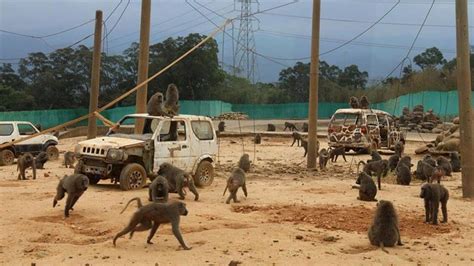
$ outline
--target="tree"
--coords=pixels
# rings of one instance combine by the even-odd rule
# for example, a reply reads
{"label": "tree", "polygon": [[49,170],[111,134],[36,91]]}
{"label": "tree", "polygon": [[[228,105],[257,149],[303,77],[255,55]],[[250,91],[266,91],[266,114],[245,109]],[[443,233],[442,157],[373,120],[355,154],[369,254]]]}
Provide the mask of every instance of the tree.
{"label": "tree", "polygon": [[347,66],[339,76],[339,81],[338,83],[342,86],[343,86],[354,89],[364,89],[366,84],[368,80],[368,72],[365,71],[361,72],[358,67],[357,65],[349,65],[351,66]]}
{"label": "tree", "polygon": [[13,69],[11,64],[7,64],[3,63],[0,67],[0,84],[5,86],[8,87],[14,88],[19,90],[24,88],[25,84],[18,74]]}
{"label": "tree", "polygon": [[304,102],[308,101],[309,95],[308,86],[309,88],[309,83],[310,63],[296,62],[295,66],[282,70],[279,75],[279,87],[287,93],[292,101],[300,102]]}
{"label": "tree", "polygon": [[323,79],[326,79],[334,82],[338,82],[337,81],[342,71],[338,66],[334,65],[330,65],[326,62],[324,61],[320,61],[319,69],[320,75]]}
{"label": "tree", "polygon": [[414,57],[414,62],[422,69],[424,69],[428,67],[431,68],[435,68],[439,65],[442,65],[446,63],[446,61],[442,53],[438,48],[434,47],[427,49],[422,53]]}

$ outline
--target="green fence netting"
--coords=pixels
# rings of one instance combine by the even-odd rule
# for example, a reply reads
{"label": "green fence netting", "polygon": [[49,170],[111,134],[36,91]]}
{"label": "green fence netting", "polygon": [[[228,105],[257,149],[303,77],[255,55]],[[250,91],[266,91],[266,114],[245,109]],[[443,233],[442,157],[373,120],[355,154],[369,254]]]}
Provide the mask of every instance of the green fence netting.
{"label": "green fence netting", "polygon": [[[308,103],[265,104],[231,104],[220,101],[180,101],[180,113],[185,114],[189,114],[211,116],[217,116],[223,113],[234,112],[242,112],[247,114],[252,119],[306,119],[308,112]],[[404,95],[384,102],[371,104],[372,108],[383,110],[396,115],[400,115],[403,107],[408,106],[411,110],[415,105],[424,104],[425,110],[432,109],[441,117],[448,117],[457,116],[459,112],[458,105],[458,92],[456,90],[447,92],[431,91],[425,91],[417,93]],[[35,124],[41,124],[43,128],[49,128],[67,122],[83,115],[87,114],[87,109],[66,109],[48,110],[28,111],[0,112],[0,121],[29,121]],[[323,119],[328,118],[338,109],[348,107],[348,103],[338,103],[320,102],[318,106],[318,117]],[[112,121],[116,121],[127,114],[135,113],[135,106],[129,106],[127,107],[119,107],[107,110],[102,113],[106,118]],[[87,125],[87,120],[80,122],[79,125]],[[474,92],[472,92],[472,106],[474,106]]]}

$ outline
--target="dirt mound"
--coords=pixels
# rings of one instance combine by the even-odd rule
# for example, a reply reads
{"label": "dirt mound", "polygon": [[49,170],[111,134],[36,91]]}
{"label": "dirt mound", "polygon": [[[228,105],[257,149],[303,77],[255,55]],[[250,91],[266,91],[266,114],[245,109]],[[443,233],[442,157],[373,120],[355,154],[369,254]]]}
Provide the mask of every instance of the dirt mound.
{"label": "dirt mound", "polygon": [[[268,222],[277,223],[287,222],[297,224],[304,223],[314,225],[315,227],[330,230],[340,230],[350,232],[366,233],[372,221],[374,210],[361,206],[347,206],[325,205],[308,207],[303,205],[280,205],[258,206],[233,206],[233,211],[241,213],[262,212],[270,216]],[[431,236],[434,234],[443,234],[452,232],[454,226],[450,224],[441,224],[436,226],[425,224],[423,214],[400,210],[399,209],[400,229],[402,237],[417,238]]]}

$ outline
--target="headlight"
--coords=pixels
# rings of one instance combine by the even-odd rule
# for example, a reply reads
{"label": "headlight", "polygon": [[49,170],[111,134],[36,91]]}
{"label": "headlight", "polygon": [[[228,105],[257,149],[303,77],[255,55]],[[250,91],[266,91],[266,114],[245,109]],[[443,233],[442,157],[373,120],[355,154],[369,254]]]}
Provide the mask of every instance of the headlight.
{"label": "headlight", "polygon": [[117,149],[109,149],[106,156],[106,159],[112,161],[120,161],[124,160],[125,154],[123,150]]}
{"label": "headlight", "polygon": [[76,155],[81,153],[81,145],[77,144],[75,147],[74,152]]}

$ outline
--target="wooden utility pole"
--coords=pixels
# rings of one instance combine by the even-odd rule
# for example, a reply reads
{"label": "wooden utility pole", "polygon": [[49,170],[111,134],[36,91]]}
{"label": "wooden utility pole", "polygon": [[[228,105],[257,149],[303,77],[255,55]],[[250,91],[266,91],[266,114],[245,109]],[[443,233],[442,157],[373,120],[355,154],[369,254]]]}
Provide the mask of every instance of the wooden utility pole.
{"label": "wooden utility pole", "polygon": [[[101,50],[102,44],[102,21],[103,15],[101,10],[96,10],[95,28],[94,41],[92,66],[91,75],[90,100],[89,105],[89,113],[92,113],[97,110],[98,106],[99,89],[100,79]],[[92,115],[88,119],[88,133],[87,138],[90,139],[97,137],[97,132],[96,117]]]}
{"label": "wooden utility pole", "polygon": [[[138,77],[137,84],[140,84],[148,78],[149,52],[150,25],[151,11],[151,0],[142,0],[141,17],[140,33],[139,56]],[[145,84],[137,90],[136,101],[136,113],[147,113],[147,90],[148,84]],[[137,119],[135,123],[135,133],[138,134],[142,133],[144,122],[142,119]]]}
{"label": "wooden utility pole", "polygon": [[459,104],[460,123],[461,151],[462,185],[463,197],[474,198],[474,133],[473,109],[471,105],[471,81],[469,32],[468,23],[468,5],[467,0],[456,0],[456,18],[457,40],[457,81]]}
{"label": "wooden utility pole", "polygon": [[308,115],[308,145],[307,168],[316,168],[316,154],[317,130],[318,106],[319,66],[319,52],[320,30],[320,14],[321,0],[313,0],[312,30],[311,43],[311,53],[310,76],[309,106]]}

